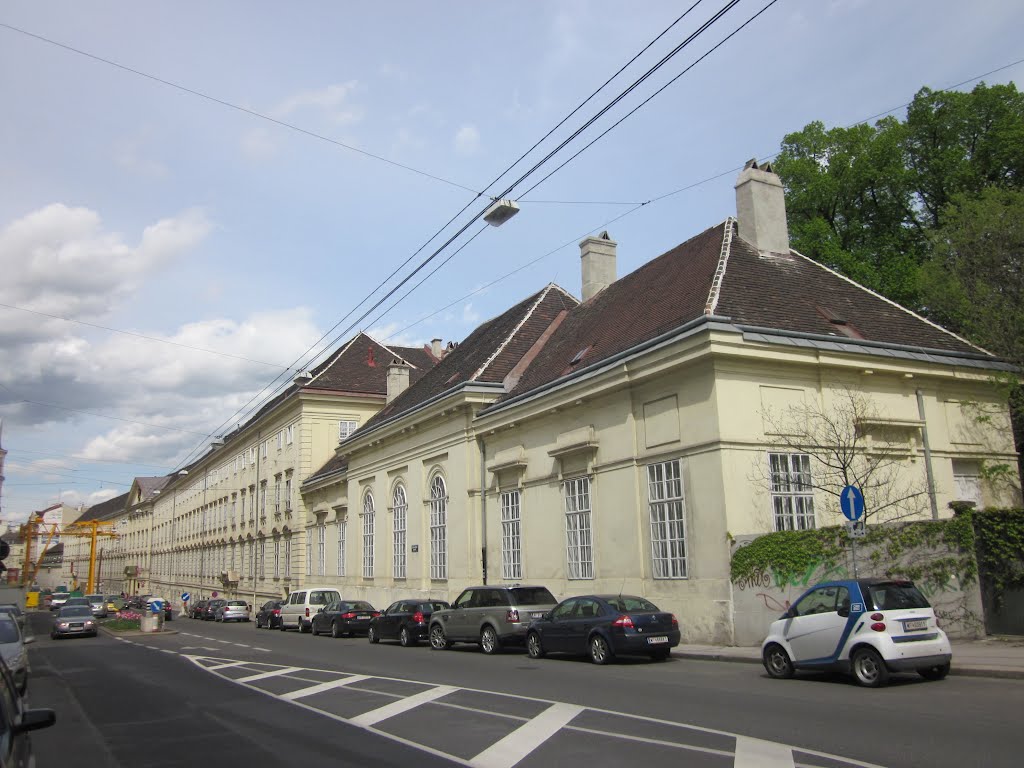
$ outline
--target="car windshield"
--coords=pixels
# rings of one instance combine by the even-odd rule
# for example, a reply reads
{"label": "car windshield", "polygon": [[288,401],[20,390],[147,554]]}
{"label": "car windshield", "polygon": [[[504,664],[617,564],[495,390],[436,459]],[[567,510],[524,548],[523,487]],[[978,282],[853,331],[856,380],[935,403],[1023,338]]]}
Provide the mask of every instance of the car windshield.
{"label": "car windshield", "polygon": [[69,598],[71,594],[62,592],[52,593],[52,599],[58,599],[65,600]]}
{"label": "car windshield", "polygon": [[341,603],[339,605],[339,610],[353,610],[370,611],[374,610],[372,605],[366,602],[356,601],[355,602]]}
{"label": "car windshield", "polygon": [[89,601],[94,603],[97,602],[102,602],[105,598],[101,595],[87,595],[86,598]]}
{"label": "car windshield", "polygon": [[8,620],[6,621],[0,621],[0,644],[14,643],[19,642],[20,638],[19,632],[16,624]]}
{"label": "car windshield", "polygon": [[65,603],[69,606],[86,606],[90,604],[86,598],[77,597],[75,598],[69,598]]}
{"label": "car windshield", "polygon": [[69,606],[61,609],[58,614],[58,618],[92,617],[91,610],[88,606]]}
{"label": "car windshield", "polygon": [[309,603],[312,605],[325,605],[331,602],[339,601],[341,595],[335,591],[323,591],[321,592],[311,592],[309,596]]}
{"label": "car windshield", "polygon": [[244,607],[248,604],[247,603],[243,601],[230,601],[226,604],[230,606]]}
{"label": "car windshield", "polygon": [[513,599],[516,604],[525,606],[536,605],[552,605],[557,602],[550,592],[546,588],[540,587],[517,587],[510,590],[513,595]]}
{"label": "car windshield", "polygon": [[428,612],[445,610],[450,607],[448,603],[440,601],[434,602],[421,603],[418,607],[419,610]]}
{"label": "car windshield", "polygon": [[868,586],[869,600],[873,610],[888,610],[930,608],[929,602],[912,583],[882,583]]}
{"label": "car windshield", "polygon": [[639,597],[625,596],[617,596],[607,600],[608,604],[616,610],[623,612],[656,612],[660,610],[654,604],[647,600]]}

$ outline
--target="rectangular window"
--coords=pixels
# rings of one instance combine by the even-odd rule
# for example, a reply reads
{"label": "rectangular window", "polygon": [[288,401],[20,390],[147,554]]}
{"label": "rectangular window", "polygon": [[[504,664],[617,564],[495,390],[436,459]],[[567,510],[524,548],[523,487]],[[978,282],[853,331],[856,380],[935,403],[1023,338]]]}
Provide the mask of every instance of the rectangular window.
{"label": "rectangular window", "polygon": [[261,459],[266,459],[268,454],[268,445],[269,441],[264,441],[261,445]]}
{"label": "rectangular window", "polygon": [[287,445],[293,444],[294,440],[294,425],[289,425],[285,431],[285,441]]}
{"label": "rectangular window", "polygon": [[240,493],[240,504],[239,525],[244,524],[246,508],[246,492],[243,488]]}
{"label": "rectangular window", "polygon": [[655,578],[670,579],[687,577],[685,538],[685,508],[681,476],[681,467],[679,459],[647,466],[653,573]]}
{"label": "rectangular window", "polygon": [[275,514],[281,514],[281,486],[280,475],[275,480],[275,497],[274,506]]}
{"label": "rectangular window", "polygon": [[373,578],[374,570],[374,520],[375,516],[373,512],[363,513],[363,576],[366,578]]}
{"label": "rectangular window", "polygon": [[502,578],[510,580],[522,580],[522,551],[521,532],[520,491],[516,489],[501,493],[502,559]]}
{"label": "rectangular window", "polygon": [[285,484],[284,507],[286,512],[290,512],[292,509],[292,478],[290,477],[286,477]]}
{"label": "rectangular window", "polygon": [[276,538],[274,539],[273,560],[273,576],[276,580],[280,575],[280,539]]}
{"label": "rectangular window", "polygon": [[266,512],[267,490],[267,485],[266,481],[261,481],[260,488],[260,517],[265,519]]}
{"label": "rectangular window", "polygon": [[231,503],[230,516],[231,524],[234,525],[235,523],[237,507],[237,498],[233,493]]}
{"label": "rectangular window", "polygon": [[567,550],[567,578],[572,579],[594,579],[591,519],[591,505],[590,478],[585,476],[564,481],[565,495],[566,530]]}
{"label": "rectangular window", "polygon": [[405,579],[407,570],[406,539],[407,513],[408,507],[404,501],[393,508],[393,576],[397,579]]}
{"label": "rectangular window", "polygon": [[339,442],[348,438],[357,428],[358,422],[354,420],[341,420],[339,423]]}
{"label": "rectangular window", "polygon": [[769,453],[769,459],[771,478],[771,498],[776,531],[814,529],[815,525],[814,503],[810,467],[810,455],[801,453]]}
{"label": "rectangular window", "polygon": [[265,571],[266,541],[264,537],[259,540],[259,550],[258,573],[259,578],[263,579],[265,576]]}
{"label": "rectangular window", "polygon": [[282,449],[284,440],[284,434],[283,430],[278,432],[276,436],[276,448],[279,452]]}
{"label": "rectangular window", "polygon": [[291,578],[291,537],[287,536],[285,539],[284,556],[284,578]]}
{"label": "rectangular window", "polygon": [[249,554],[248,552],[249,560],[249,578],[252,582],[255,578],[255,540],[250,540],[248,544]]}
{"label": "rectangular window", "polygon": [[256,448],[252,446],[249,450],[249,462],[250,466],[255,464],[256,458]]}
{"label": "rectangular window", "polygon": [[235,565],[236,561],[235,556],[235,544],[230,544],[230,552],[229,569],[233,571],[235,570]]}
{"label": "rectangular window", "polygon": [[326,523],[320,523],[317,527],[317,574],[323,577],[326,573]]}
{"label": "rectangular window", "polygon": [[346,576],[346,549],[347,527],[347,519],[340,519],[337,521],[338,529],[338,545],[337,568],[337,576]]}
{"label": "rectangular window", "polygon": [[306,576],[312,576],[312,544],[313,542],[312,529],[306,529]]}

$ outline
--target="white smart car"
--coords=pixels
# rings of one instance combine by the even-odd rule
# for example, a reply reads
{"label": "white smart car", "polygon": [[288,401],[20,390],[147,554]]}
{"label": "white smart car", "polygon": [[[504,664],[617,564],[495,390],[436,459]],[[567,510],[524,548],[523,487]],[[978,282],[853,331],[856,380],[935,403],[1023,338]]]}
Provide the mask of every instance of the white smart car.
{"label": "white smart car", "polygon": [[879,687],[886,684],[891,672],[917,672],[928,680],[943,679],[949,672],[952,653],[948,637],[939,627],[932,607],[912,582],[904,580],[854,579],[817,584],[802,595],[779,620],[773,622],[762,645],[762,660],[767,673],[773,678],[791,678],[796,670],[838,670],[853,675],[859,684],[868,687]]}

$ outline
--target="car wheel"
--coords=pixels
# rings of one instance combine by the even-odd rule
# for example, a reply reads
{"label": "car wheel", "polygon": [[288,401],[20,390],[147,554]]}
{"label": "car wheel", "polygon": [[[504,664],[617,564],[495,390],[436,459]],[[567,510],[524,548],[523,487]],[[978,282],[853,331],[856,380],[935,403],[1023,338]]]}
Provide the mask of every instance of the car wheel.
{"label": "car wheel", "polygon": [[670,658],[671,651],[667,648],[663,648],[650,652],[650,658],[655,661],[664,661]]}
{"label": "car wheel", "polygon": [[307,633],[311,632],[312,628],[312,624],[310,623],[304,622],[299,618],[298,627],[300,633]]}
{"label": "car wheel", "polygon": [[610,662],[613,656],[610,648],[604,637],[599,634],[594,634],[589,641],[589,652],[592,662],[598,665],[604,665]]}
{"label": "car wheel", "polygon": [[367,635],[368,643],[375,644],[379,643],[379,638],[376,627],[370,626],[368,629]]}
{"label": "car wheel", "polygon": [[935,681],[944,679],[948,674],[950,670],[950,664],[947,663],[918,669],[918,674],[922,677],[927,680]]}
{"label": "car wheel", "polygon": [[339,629],[337,621],[332,622],[331,629],[331,636],[336,639],[341,637],[341,633]]}
{"label": "car wheel", "polygon": [[778,679],[788,679],[793,677],[795,671],[789,655],[781,645],[772,642],[764,651],[762,661],[767,672],[770,677]]}
{"label": "car wheel", "polygon": [[403,626],[400,630],[399,637],[399,642],[402,647],[411,647],[416,645],[417,643],[416,639],[412,636],[407,627]]}
{"label": "car wheel", "polygon": [[533,659],[539,659],[544,657],[545,653],[540,636],[537,632],[530,632],[527,637],[527,647],[528,655]]}
{"label": "car wheel", "polygon": [[429,636],[432,649],[437,650],[444,650],[448,649],[452,646],[451,642],[447,640],[444,629],[440,624],[436,624],[430,627]]}
{"label": "car wheel", "polygon": [[260,630],[261,626],[261,622],[259,616],[257,616],[255,622],[255,628]]}
{"label": "car wheel", "polygon": [[310,621],[308,625],[310,633],[314,636],[318,636],[320,633],[318,628],[314,621]]}
{"label": "car wheel", "polygon": [[480,639],[480,645],[482,650],[485,654],[492,655],[501,651],[501,643],[493,627],[488,625],[482,629]]}
{"label": "car wheel", "polygon": [[888,681],[889,673],[882,658],[872,647],[862,647],[855,652],[851,660],[852,668],[856,681],[862,686],[872,688],[883,687]]}

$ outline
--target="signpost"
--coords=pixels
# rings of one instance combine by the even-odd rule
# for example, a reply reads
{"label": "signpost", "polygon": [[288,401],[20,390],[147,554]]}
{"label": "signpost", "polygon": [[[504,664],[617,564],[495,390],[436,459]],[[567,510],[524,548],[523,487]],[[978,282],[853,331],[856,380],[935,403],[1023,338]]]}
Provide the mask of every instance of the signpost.
{"label": "signpost", "polygon": [[853,563],[853,577],[858,578],[856,540],[866,535],[866,526],[861,520],[864,514],[865,506],[863,494],[857,486],[849,485],[842,489],[840,496],[840,509],[848,521],[846,525],[851,543],[851,552]]}

